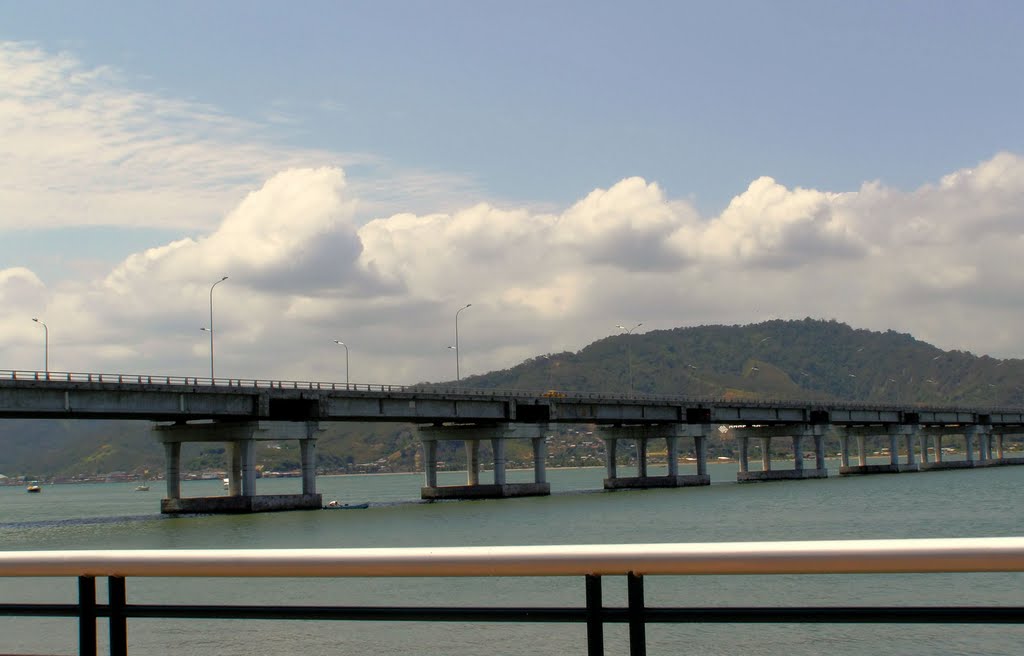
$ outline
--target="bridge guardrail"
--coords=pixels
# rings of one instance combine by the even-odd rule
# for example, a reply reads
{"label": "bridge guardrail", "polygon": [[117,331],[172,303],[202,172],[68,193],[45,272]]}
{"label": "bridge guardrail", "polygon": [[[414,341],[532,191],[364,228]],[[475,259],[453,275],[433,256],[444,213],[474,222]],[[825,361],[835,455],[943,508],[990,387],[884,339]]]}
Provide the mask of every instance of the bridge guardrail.
{"label": "bridge guardrail", "polygon": [[[231,619],[586,623],[588,654],[592,656],[604,655],[604,624],[628,623],[630,656],[646,655],[646,626],[650,623],[931,623],[1024,624],[1024,606],[931,606],[707,607],[648,607],[644,601],[643,576],[939,573],[944,572],[1024,572],[1024,537],[986,538],[624,545],[589,545],[372,549],[67,551],[0,552],[0,577],[78,577],[78,604],[0,604],[0,617],[77,617],[79,625],[79,654],[86,656],[97,654],[97,620],[108,618],[111,655],[128,654],[127,619]],[[535,607],[384,607],[128,604],[125,579],[131,577],[490,577],[585,576],[585,606],[565,608]],[[627,607],[606,607],[602,597],[602,576],[627,576]],[[97,603],[95,577],[108,577],[108,603]]]}
{"label": "bridge guardrail", "polygon": [[[536,399],[545,398],[545,390],[513,390],[459,387],[442,384],[420,383],[411,385],[258,379],[250,378],[215,378],[196,376],[15,370],[0,370],[0,380],[70,383],[89,383],[119,385],[167,385],[243,389],[291,389],[333,391],[419,393],[458,395],[487,398],[512,397]],[[815,410],[851,409],[878,410],[906,410],[972,412],[983,410],[987,412],[1019,412],[1021,408],[1012,408],[993,406],[939,406],[917,403],[903,403],[899,404],[787,399],[729,399],[714,397],[690,397],[675,395],[630,394],[560,390],[558,400],[597,400],[617,402],[628,401],[677,404],[698,407],[702,406],[789,407],[809,408]]]}

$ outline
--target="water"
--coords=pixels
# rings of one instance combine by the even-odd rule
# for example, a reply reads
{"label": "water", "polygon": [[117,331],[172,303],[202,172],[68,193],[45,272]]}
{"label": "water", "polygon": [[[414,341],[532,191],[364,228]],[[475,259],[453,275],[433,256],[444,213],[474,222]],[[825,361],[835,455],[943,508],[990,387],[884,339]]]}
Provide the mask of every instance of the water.
{"label": "water", "polygon": [[[123,548],[293,548],[748,541],[762,540],[996,536],[1020,535],[1024,467],[1000,468],[749,484],[717,483],[705,488],[599,493],[604,471],[599,469],[550,470],[552,497],[431,503],[419,503],[420,474],[320,477],[317,484],[325,499],[372,503],[368,510],[298,512],[239,516],[162,517],[157,513],[163,485],[154,482],[151,492],[134,492],[135,484],[46,486],[40,495],[27,495],[21,487],[0,487],[0,550]],[[466,655],[493,654],[585,654],[585,628],[576,625],[209,621],[133,620],[128,624],[131,654],[228,655],[253,653]],[[326,580],[128,579],[130,603],[420,604],[581,606],[583,602],[583,579],[350,579]],[[1017,574],[712,577],[647,577],[646,598],[651,605],[1024,605],[1024,576]],[[1024,645],[1024,628],[999,626],[715,625],[648,625],[648,654],[765,654],[1020,654]],[[0,619],[0,653],[75,653],[76,623],[61,619]],[[0,579],[0,602],[73,602],[76,594],[73,579]],[[625,626],[606,626],[607,654],[628,653]],[[186,496],[223,494],[219,480],[182,483]],[[298,479],[258,480],[260,493],[298,492]],[[625,605],[623,579],[605,579],[605,604]],[[711,464],[713,481],[734,481],[736,464]],[[463,483],[465,473],[440,473],[440,484]],[[528,472],[511,472],[510,481],[529,480]]]}

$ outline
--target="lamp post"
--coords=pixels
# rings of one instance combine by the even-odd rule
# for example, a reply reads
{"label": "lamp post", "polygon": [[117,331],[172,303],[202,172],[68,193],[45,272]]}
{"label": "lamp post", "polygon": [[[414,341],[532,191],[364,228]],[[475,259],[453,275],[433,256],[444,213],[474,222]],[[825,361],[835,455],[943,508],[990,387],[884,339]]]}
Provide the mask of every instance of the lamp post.
{"label": "lamp post", "polygon": [[456,357],[457,381],[461,380],[460,371],[459,337],[458,322],[459,314],[467,308],[471,307],[472,303],[468,303],[457,311],[455,315],[455,343],[454,348]]}
{"label": "lamp post", "polygon": [[345,347],[345,367],[346,375],[345,379],[346,383],[346,389],[349,385],[349,350],[347,345],[343,342],[339,340],[334,340],[335,344]]}
{"label": "lamp post", "polygon": [[38,323],[43,326],[44,330],[44,371],[46,374],[47,379],[48,377],[48,328],[46,324],[33,316],[32,321]]}
{"label": "lamp post", "polygon": [[229,278],[225,276],[219,280],[212,284],[210,290],[210,320],[208,328],[202,328],[200,329],[209,332],[210,336],[210,373],[211,385],[215,385],[214,364],[214,330],[213,307],[213,291],[216,286]]}
{"label": "lamp post", "polygon": [[629,383],[631,393],[634,391],[631,358],[631,352],[630,341],[628,338],[636,329],[643,325],[641,322],[629,329],[622,325],[617,325],[617,328],[623,331],[627,337],[626,347],[627,349],[627,363]]}

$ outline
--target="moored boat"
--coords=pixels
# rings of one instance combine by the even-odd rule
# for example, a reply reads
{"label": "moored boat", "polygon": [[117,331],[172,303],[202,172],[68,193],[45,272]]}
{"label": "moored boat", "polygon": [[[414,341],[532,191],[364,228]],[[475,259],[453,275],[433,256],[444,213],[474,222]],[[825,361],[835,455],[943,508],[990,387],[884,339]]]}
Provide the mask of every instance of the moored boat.
{"label": "moored boat", "polygon": [[332,500],[323,508],[328,509],[365,509],[369,507],[369,503],[367,502],[356,504],[341,503],[336,500]]}

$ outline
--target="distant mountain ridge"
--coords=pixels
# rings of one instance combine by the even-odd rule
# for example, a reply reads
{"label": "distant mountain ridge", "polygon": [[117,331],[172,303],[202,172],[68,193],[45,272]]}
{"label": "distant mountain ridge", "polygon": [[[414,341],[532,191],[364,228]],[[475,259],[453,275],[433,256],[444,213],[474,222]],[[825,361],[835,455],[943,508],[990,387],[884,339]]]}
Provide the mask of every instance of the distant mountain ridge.
{"label": "distant mountain ridge", "polygon": [[[835,321],[806,319],[797,321],[776,320],[741,326],[708,325],[612,336],[594,342],[579,351],[541,355],[504,370],[463,378],[457,385],[486,389],[549,390],[624,393],[633,388],[634,392],[715,398],[855,400],[864,402],[980,406],[1024,406],[1024,360],[999,360],[960,351],[944,351],[906,334],[855,329]],[[67,477],[124,471],[138,474],[163,471],[163,450],[150,433],[148,422],[0,420],[0,473],[10,476]],[[323,471],[348,471],[362,463],[378,463],[381,468],[396,471],[415,470],[420,456],[418,442],[411,426],[392,424],[327,424],[318,444],[318,460]],[[266,470],[285,471],[299,467],[297,444],[283,441],[279,444],[261,444],[258,460]],[[185,471],[224,468],[224,449],[219,445],[188,445],[183,462]],[[439,458],[459,459],[460,445],[445,443]]]}

